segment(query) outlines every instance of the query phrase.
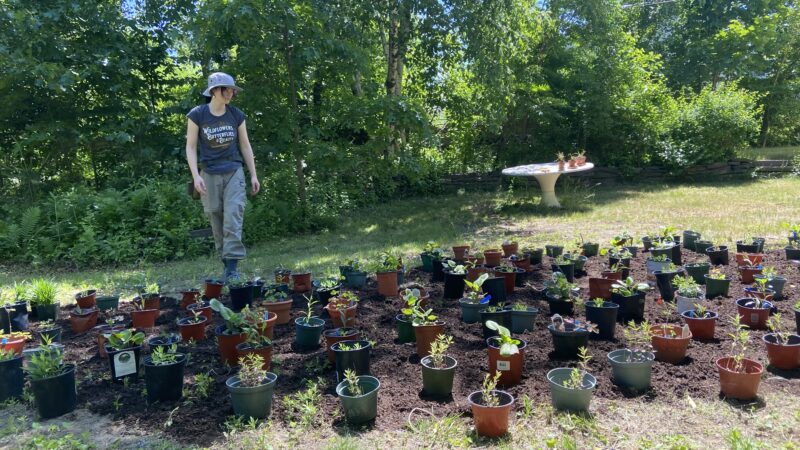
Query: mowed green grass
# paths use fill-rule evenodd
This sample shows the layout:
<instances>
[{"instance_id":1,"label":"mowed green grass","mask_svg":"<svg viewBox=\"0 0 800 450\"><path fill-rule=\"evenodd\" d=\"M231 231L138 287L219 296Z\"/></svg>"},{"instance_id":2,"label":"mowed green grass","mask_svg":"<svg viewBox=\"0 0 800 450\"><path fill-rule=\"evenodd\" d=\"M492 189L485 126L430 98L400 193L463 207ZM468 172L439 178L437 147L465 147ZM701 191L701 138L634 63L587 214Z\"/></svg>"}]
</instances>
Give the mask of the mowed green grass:
<instances>
[{"instance_id":1,"label":"mowed green grass","mask_svg":"<svg viewBox=\"0 0 800 450\"><path fill-rule=\"evenodd\" d=\"M800 146L785 146L782 147L752 148L739 152L739 156L745 158L759 160L791 160L800 153Z\"/></svg>"},{"instance_id":2,"label":"mowed green grass","mask_svg":"<svg viewBox=\"0 0 800 450\"><path fill-rule=\"evenodd\" d=\"M697 231L716 244L730 243L753 236L764 236L771 247L784 246L786 233L780 223L800 221L800 179L788 177L776 179L748 179L725 183L671 183L600 185L589 188L578 187L567 180L559 181L558 194L564 208L552 209L540 205L538 186L518 187L513 190L471 191L420 198L405 199L352 211L343 215L338 228L313 234L289 236L249 247L249 256L240 267L246 275L269 276L277 266L311 269L317 275L336 270L339 263L351 258L373 259L382 251L402 252L411 266L419 263L417 255L427 241L434 240L446 247L459 243L469 243L475 248L498 247L505 239L516 239L523 245L566 244L577 238L605 243L618 232L626 230L637 238L668 225ZM131 266L55 272L22 267L6 267L0 275L0 288L7 292L15 283L46 276L58 282L60 300L68 303L79 289L89 287L129 295L131 287L146 278L160 283L166 292L199 284L205 277L222 275L220 260L210 252L208 257L135 267Z\"/></svg>"}]
</instances>

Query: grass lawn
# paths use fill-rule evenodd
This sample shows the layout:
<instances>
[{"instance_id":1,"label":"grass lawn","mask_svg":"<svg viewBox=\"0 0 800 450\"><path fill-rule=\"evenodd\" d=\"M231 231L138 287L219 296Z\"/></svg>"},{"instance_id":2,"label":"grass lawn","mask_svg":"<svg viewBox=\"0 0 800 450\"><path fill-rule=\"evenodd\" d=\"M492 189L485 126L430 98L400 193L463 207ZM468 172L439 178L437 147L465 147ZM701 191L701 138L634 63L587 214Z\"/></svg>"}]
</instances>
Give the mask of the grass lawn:
<instances>
[{"instance_id":1,"label":"grass lawn","mask_svg":"<svg viewBox=\"0 0 800 450\"><path fill-rule=\"evenodd\" d=\"M603 243L623 229L638 237L667 225L698 231L717 244L730 244L739 239L763 235L769 247L784 246L786 232L779 227L782 221L800 221L800 178L765 179L756 179L724 183L597 186L587 189L560 180L558 197L566 207L557 211L540 206L536 187L508 192L472 192L402 200L349 213L335 230L286 238L250 247L243 271L266 276L278 265L309 268L317 274L336 270L337 263L352 257L369 258L385 250L402 252L410 262L428 240L436 240L444 246L466 242L478 248L495 247L513 235L523 246L570 242L577 236ZM510 438L486 443L472 434L470 417L436 415L437 411L417 411L402 431L365 430L354 434L331 426L331 418L322 418L322 427L290 428L280 423L254 424L233 421L225 424L225 440L208 444L218 448L314 447L321 448L396 448L494 446L501 448L640 448L678 449L699 448L798 448L800 423L800 389L798 395L764 399L767 406L737 407L722 401L697 401L686 397L681 408L644 397L621 401L604 400L593 403L591 416L555 414L548 405L533 405L519 398ZM196 284L206 276L220 275L221 265L215 256L146 267L124 267L53 273L9 266L0 271L0 286L5 291L18 282L40 276L51 277L58 283L61 303L71 302L72 294L85 286L123 293L123 299L130 299L128 288L146 276L161 283L163 293ZM0 448L77 447L88 441L101 448L116 447L175 448L167 441L148 443L159 431L118 430L108 419L80 413L86 427L96 422L89 435L79 435L83 428L67 422L34 427L30 410L17 405L0 409ZM116 432L127 437L115 443L108 441ZM709 374L709 389L716 388L716 374ZM133 431L144 435L131 438Z\"/></svg>"},{"instance_id":2,"label":"grass lawn","mask_svg":"<svg viewBox=\"0 0 800 450\"><path fill-rule=\"evenodd\" d=\"M800 153L800 146L787 146L785 147L750 148L739 153L739 156L745 158L759 160L790 160Z\"/></svg>"}]
</instances>

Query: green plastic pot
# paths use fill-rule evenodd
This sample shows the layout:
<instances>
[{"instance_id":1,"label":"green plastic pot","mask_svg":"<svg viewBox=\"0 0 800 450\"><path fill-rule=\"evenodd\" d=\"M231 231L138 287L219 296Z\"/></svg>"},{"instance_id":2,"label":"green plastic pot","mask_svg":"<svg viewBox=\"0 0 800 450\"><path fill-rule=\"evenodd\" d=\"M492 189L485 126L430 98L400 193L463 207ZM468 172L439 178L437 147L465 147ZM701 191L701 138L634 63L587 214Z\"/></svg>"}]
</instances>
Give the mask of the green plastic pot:
<instances>
[{"instance_id":1,"label":"green plastic pot","mask_svg":"<svg viewBox=\"0 0 800 450\"><path fill-rule=\"evenodd\" d=\"M584 256L589 257L597 256L599 252L599 244L597 243L583 243L582 248Z\"/></svg>"},{"instance_id":2,"label":"green plastic pot","mask_svg":"<svg viewBox=\"0 0 800 450\"><path fill-rule=\"evenodd\" d=\"M552 403L556 409L577 412L588 411L590 403L597 381L595 377L587 373L583 373L583 384L587 388L577 389L573 389L564 387L563 383L571 378L572 368L556 368L547 373L547 378L549 383Z\"/></svg>"},{"instance_id":3,"label":"green plastic pot","mask_svg":"<svg viewBox=\"0 0 800 450\"><path fill-rule=\"evenodd\" d=\"M398 314L395 318L397 328L398 338L398 343L407 343L416 342L416 336L413 328L412 321L408 319L403 314Z\"/></svg>"},{"instance_id":4,"label":"green plastic pot","mask_svg":"<svg viewBox=\"0 0 800 450\"><path fill-rule=\"evenodd\" d=\"M700 233L690 230L684 230L683 233L683 244L682 244L685 249L695 251L695 242L702 237Z\"/></svg>"},{"instance_id":5,"label":"green plastic pot","mask_svg":"<svg viewBox=\"0 0 800 450\"><path fill-rule=\"evenodd\" d=\"M545 249L547 257L555 258L563 254L564 247L563 246L555 245L545 245Z\"/></svg>"},{"instance_id":6,"label":"green plastic pot","mask_svg":"<svg viewBox=\"0 0 800 450\"><path fill-rule=\"evenodd\" d=\"M426 253L421 253L420 256L422 263L422 270L426 272L432 272L433 270L433 255Z\"/></svg>"},{"instance_id":7,"label":"green plastic pot","mask_svg":"<svg viewBox=\"0 0 800 450\"><path fill-rule=\"evenodd\" d=\"M698 284L705 285L705 279L704 275L708 275L710 268L710 263L704 262L705 263L686 264L684 268L687 274L692 277L694 281Z\"/></svg>"},{"instance_id":8,"label":"green plastic pot","mask_svg":"<svg viewBox=\"0 0 800 450\"><path fill-rule=\"evenodd\" d=\"M337 394L341 400L346 422L353 424L361 424L375 419L377 415L378 394L380 387L380 383L377 378L370 376L359 376L357 382L362 391L362 395L354 396L350 394L349 386L346 380L339 383L336 388Z\"/></svg>"},{"instance_id":9,"label":"green plastic pot","mask_svg":"<svg viewBox=\"0 0 800 450\"><path fill-rule=\"evenodd\" d=\"M706 250L710 247L713 247L714 245L712 241L699 239L700 240L695 240L694 245L694 249L696 253L706 254Z\"/></svg>"},{"instance_id":10,"label":"green plastic pot","mask_svg":"<svg viewBox=\"0 0 800 450\"><path fill-rule=\"evenodd\" d=\"M453 358L448 356L444 356L444 368L433 368L431 356L427 356L421 360L422 371L423 389L426 394L433 397L449 397L452 393L452 389L454 376L457 365L457 361Z\"/></svg>"},{"instance_id":11,"label":"green plastic pot","mask_svg":"<svg viewBox=\"0 0 800 450\"><path fill-rule=\"evenodd\" d=\"M539 312L537 308L528 306L526 310L518 310L510 309L511 313L511 329L512 333L522 333L533 330L536 318Z\"/></svg>"},{"instance_id":12,"label":"green plastic pot","mask_svg":"<svg viewBox=\"0 0 800 450\"><path fill-rule=\"evenodd\" d=\"M728 296L729 289L731 281L730 279L717 279L711 278L707 275L704 275L705 282L706 286L706 298L710 299L719 296Z\"/></svg>"},{"instance_id":13,"label":"green plastic pot","mask_svg":"<svg viewBox=\"0 0 800 450\"><path fill-rule=\"evenodd\" d=\"M230 395L234 413L239 416L250 417L258 419L264 419L270 416L272 405L273 395L277 377L274 373L268 372L266 382L258 386L252 387L241 386L241 382L238 376L231 377L226 380L226 386Z\"/></svg>"},{"instance_id":14,"label":"green plastic pot","mask_svg":"<svg viewBox=\"0 0 800 450\"><path fill-rule=\"evenodd\" d=\"M300 349L311 349L318 348L323 329L325 324L324 320L317 317L312 317L308 323L305 317L301 317L294 320L296 329L295 344Z\"/></svg>"},{"instance_id":15,"label":"green plastic pot","mask_svg":"<svg viewBox=\"0 0 800 450\"><path fill-rule=\"evenodd\" d=\"M366 285L367 279L367 273L362 271L350 271L345 276L347 286L353 288L361 288Z\"/></svg>"},{"instance_id":16,"label":"green plastic pot","mask_svg":"<svg viewBox=\"0 0 800 450\"><path fill-rule=\"evenodd\" d=\"M628 361L631 351L627 349L619 349L609 353L607 357L612 367L613 375L613 381L615 385L636 391L643 391L649 388L651 384L652 372L655 356L653 352L646 352L644 360L640 361Z\"/></svg>"},{"instance_id":17,"label":"green plastic pot","mask_svg":"<svg viewBox=\"0 0 800 450\"><path fill-rule=\"evenodd\" d=\"M114 310L118 309L119 305L119 296L98 296L96 299L96 305L98 309L102 311L107 310Z\"/></svg>"},{"instance_id":18,"label":"green plastic pot","mask_svg":"<svg viewBox=\"0 0 800 450\"><path fill-rule=\"evenodd\" d=\"M462 320L463 322L469 324L476 323L480 321L480 311L486 308L486 304L475 303L471 303L465 298L463 298L459 300L460 308L461 306Z\"/></svg>"}]
</instances>

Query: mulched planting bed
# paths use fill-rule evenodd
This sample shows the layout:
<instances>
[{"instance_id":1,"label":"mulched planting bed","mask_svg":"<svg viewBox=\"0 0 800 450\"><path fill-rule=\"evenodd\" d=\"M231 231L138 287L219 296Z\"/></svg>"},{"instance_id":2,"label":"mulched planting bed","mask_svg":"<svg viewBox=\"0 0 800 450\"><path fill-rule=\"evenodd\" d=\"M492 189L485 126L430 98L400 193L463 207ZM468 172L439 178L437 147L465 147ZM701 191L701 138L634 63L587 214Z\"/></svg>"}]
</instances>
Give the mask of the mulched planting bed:
<instances>
[{"instance_id":1,"label":"mulched planting bed","mask_svg":"<svg viewBox=\"0 0 800 450\"><path fill-rule=\"evenodd\" d=\"M140 429L162 430L178 441L188 444L207 445L222 435L224 422L233 411L224 382L234 371L222 365L212 333L213 326L207 327L207 339L195 345L181 345L179 351L190 354L186 367L184 400L176 403L147 405L144 379L126 385L111 382L108 359L98 357L94 331L77 336L70 331L68 319L61 319L67 362L77 362L78 405L97 413L110 415ZM488 358L480 324L462 324L457 300L441 300L443 284L430 282L430 274L413 269L405 279L425 286L430 293L435 314L447 324L444 330L455 338L448 354L458 361L451 400L429 400L422 394L421 371L414 344L396 344L394 318L403 304L400 298L383 299L378 294L373 280L360 292L356 326L370 339L378 342L371 355L371 373L381 381L377 420L371 426L379 430L395 430L404 427L413 408L431 410L438 416L453 413L470 414L466 397L479 388L488 367ZM696 399L720 399L718 377L714 361L730 353L730 317L736 313L735 300L744 296L736 265L719 266L731 279L730 296L709 301L709 309L719 313L715 340L708 342L691 341L685 362L677 365L656 362L653 368L652 389L642 395L645 399L662 402L681 402L686 394ZM338 416L333 426L344 425L335 391L336 379L334 366L325 367L325 348L301 352L293 350L294 322L275 328L273 371L278 374L272 413L272 422L289 423L283 397L306 389L306 380L321 378L325 381L321 406L323 414ZM543 266L536 266L528 281L533 287L518 288L508 302L522 302L540 309L535 331L516 336L527 341L522 384L506 389L517 398L527 394L535 403L551 403L546 373L555 367L574 366L575 361L553 359L551 337L546 327L549 322L542 284L551 275L548 257ZM605 356L609 351L625 347L622 328L618 323L615 342L591 340L588 350L593 357L588 369L598 380L595 398L618 400L624 404L628 395L612 384L610 366ZM782 300L775 302L787 330L795 332L793 305L797 300L798 268L785 260L783 250L767 251L765 265L773 266L788 279ZM796 395L800 392L800 371L785 372L767 368L758 393L779 392ZM582 287L583 299L587 297L589 275L597 276L608 260L604 256L591 257L575 281ZM645 316L652 323L683 323L675 313L666 322L659 313L658 290L654 288L647 296ZM767 365L766 348L761 338L767 331L756 330L751 333L751 348L746 356ZM157 323L158 329L147 336L164 332L178 332L175 321L179 314L178 309L163 309ZM631 274L637 282L646 280L644 262L648 254L640 252L632 262ZM198 398L195 377L199 373L213 377L207 398ZM293 318L300 316L306 305L302 295L294 295ZM684 263L707 260L706 256L683 250ZM332 328L329 318L317 304L317 315L326 319L326 328ZM131 312L131 304L123 304L114 315ZM589 410L602 415L602 405L596 401ZM67 308L61 310L61 317L69 317ZM223 322L215 317L216 325Z\"/></svg>"}]
</instances>

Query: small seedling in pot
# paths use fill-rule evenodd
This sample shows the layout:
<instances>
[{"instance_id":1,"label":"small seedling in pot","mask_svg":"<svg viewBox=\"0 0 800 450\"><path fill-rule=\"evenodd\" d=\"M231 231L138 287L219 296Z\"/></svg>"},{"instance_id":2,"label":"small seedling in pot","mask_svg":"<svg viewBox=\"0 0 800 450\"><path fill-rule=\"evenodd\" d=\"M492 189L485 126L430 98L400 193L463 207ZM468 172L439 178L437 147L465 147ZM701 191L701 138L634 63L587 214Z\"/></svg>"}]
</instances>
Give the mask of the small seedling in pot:
<instances>
[{"instance_id":1,"label":"small seedling in pot","mask_svg":"<svg viewBox=\"0 0 800 450\"><path fill-rule=\"evenodd\" d=\"M356 397L361 396L363 393L362 389L358 382L358 377L356 374L356 372L351 369L346 369L344 373L345 379L347 383L348 389L350 395Z\"/></svg>"},{"instance_id":2,"label":"small seedling in pot","mask_svg":"<svg viewBox=\"0 0 800 450\"><path fill-rule=\"evenodd\" d=\"M255 387L261 385L267 378L267 371L263 369L264 360L262 356L254 353L249 353L244 358L240 358L241 367L238 376L240 381L240 385L246 387Z\"/></svg>"},{"instance_id":3,"label":"small seedling in pot","mask_svg":"<svg viewBox=\"0 0 800 450\"><path fill-rule=\"evenodd\" d=\"M423 309L417 304L412 310L412 325L417 326L433 325L437 323L436 322L438 317L432 314L433 309Z\"/></svg>"},{"instance_id":4,"label":"small seedling in pot","mask_svg":"<svg viewBox=\"0 0 800 450\"><path fill-rule=\"evenodd\" d=\"M592 306L599 308L603 307L604 304L606 300L600 297L595 297L591 302Z\"/></svg>"},{"instance_id":5,"label":"small seedling in pot","mask_svg":"<svg viewBox=\"0 0 800 450\"><path fill-rule=\"evenodd\" d=\"M163 346L156 347L151 356L152 363L157 366L164 365L174 364L177 360L178 357L177 352L177 344L172 344L166 351Z\"/></svg>"},{"instance_id":6,"label":"small seedling in pot","mask_svg":"<svg viewBox=\"0 0 800 450\"><path fill-rule=\"evenodd\" d=\"M646 360L646 353L652 351L652 336L650 324L647 320L637 325L634 321L629 321L627 325L623 330L624 336L629 346L629 361L633 362Z\"/></svg>"},{"instance_id":7,"label":"small seedling in pot","mask_svg":"<svg viewBox=\"0 0 800 450\"><path fill-rule=\"evenodd\" d=\"M481 396L483 405L489 407L499 407L499 399L495 392L497 384L501 376L501 371L496 371L494 377L486 373L481 390Z\"/></svg>"},{"instance_id":8,"label":"small seedling in pot","mask_svg":"<svg viewBox=\"0 0 800 450\"><path fill-rule=\"evenodd\" d=\"M519 302L513 304L512 309L514 311L526 311L528 310L528 306L526 304Z\"/></svg>"},{"instance_id":9,"label":"small seedling in pot","mask_svg":"<svg viewBox=\"0 0 800 450\"><path fill-rule=\"evenodd\" d=\"M482 287L483 283L489 278L489 274L483 273L473 282L465 279L464 281L466 288L465 298L471 303L475 304L482 303L488 303L490 296L483 294Z\"/></svg>"},{"instance_id":10,"label":"small seedling in pot","mask_svg":"<svg viewBox=\"0 0 800 450\"><path fill-rule=\"evenodd\" d=\"M488 329L498 332L498 336L501 344L499 351L500 355L504 356L508 356L519 353L519 347L520 341L512 338L509 329L489 319L485 324Z\"/></svg>"},{"instance_id":11,"label":"small seedling in pot","mask_svg":"<svg viewBox=\"0 0 800 450\"><path fill-rule=\"evenodd\" d=\"M586 347L579 347L579 367L572 369L569 379L564 381L563 386L569 389L584 389L590 386L585 386L583 381L585 376L588 372L587 369L588 363L591 358Z\"/></svg>"},{"instance_id":12,"label":"small seedling in pot","mask_svg":"<svg viewBox=\"0 0 800 450\"><path fill-rule=\"evenodd\" d=\"M732 348L735 365L733 370L736 372L743 372L744 370L743 360L745 359L745 354L749 346L749 342L750 332L745 325L741 324L739 314L734 314L731 321L734 329L733 333L728 333L732 340L731 346Z\"/></svg>"},{"instance_id":13,"label":"small seedling in pot","mask_svg":"<svg viewBox=\"0 0 800 450\"><path fill-rule=\"evenodd\" d=\"M790 335L792 334L785 330L781 321L781 313L776 313L770 316L767 321L767 326L770 331L774 334L779 345L787 345Z\"/></svg>"},{"instance_id":14,"label":"small seedling in pot","mask_svg":"<svg viewBox=\"0 0 800 450\"><path fill-rule=\"evenodd\" d=\"M726 276L720 269L716 268L712 268L709 273L709 277L710 279L721 280L725 280Z\"/></svg>"},{"instance_id":15,"label":"small seedling in pot","mask_svg":"<svg viewBox=\"0 0 800 450\"><path fill-rule=\"evenodd\" d=\"M445 367L444 361L445 361L446 352L453 343L453 337L442 334L439 334L431 345L431 349L429 354L431 359L432 365L435 368L441 368Z\"/></svg>"}]
</instances>

